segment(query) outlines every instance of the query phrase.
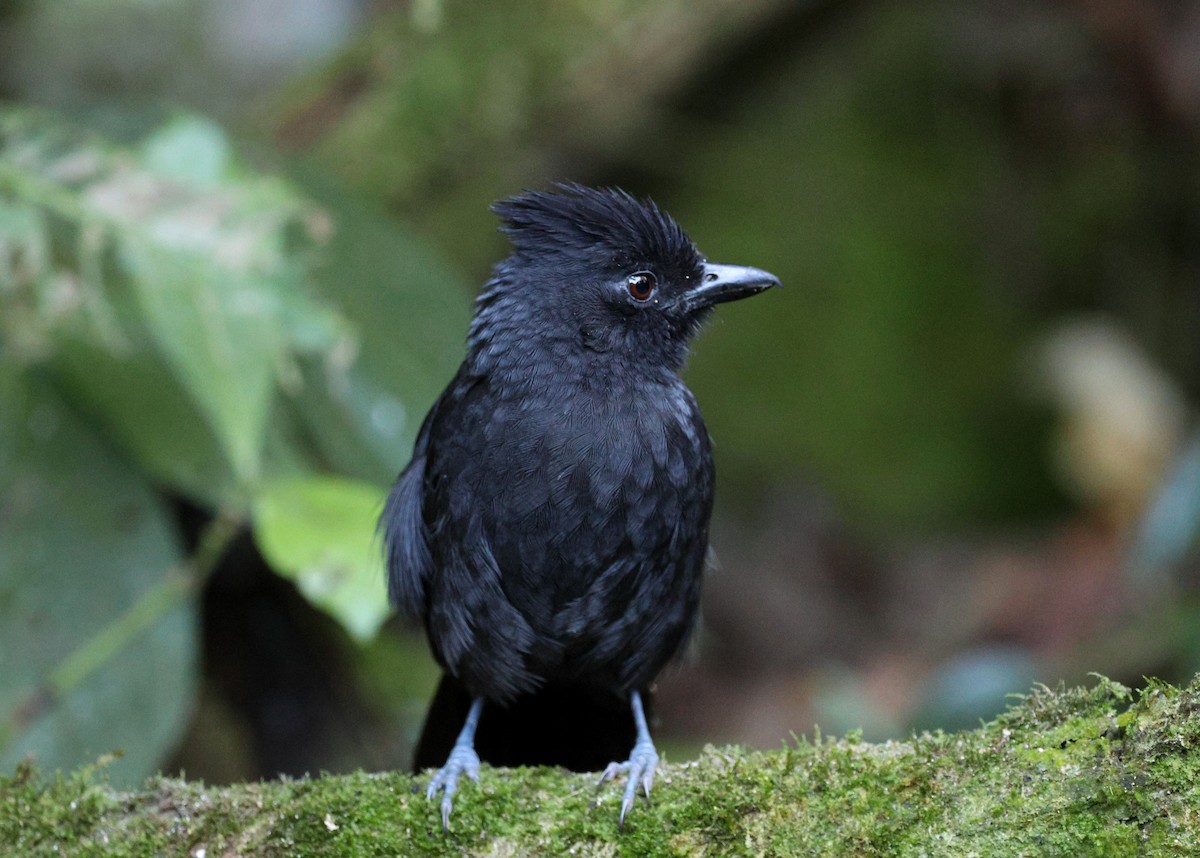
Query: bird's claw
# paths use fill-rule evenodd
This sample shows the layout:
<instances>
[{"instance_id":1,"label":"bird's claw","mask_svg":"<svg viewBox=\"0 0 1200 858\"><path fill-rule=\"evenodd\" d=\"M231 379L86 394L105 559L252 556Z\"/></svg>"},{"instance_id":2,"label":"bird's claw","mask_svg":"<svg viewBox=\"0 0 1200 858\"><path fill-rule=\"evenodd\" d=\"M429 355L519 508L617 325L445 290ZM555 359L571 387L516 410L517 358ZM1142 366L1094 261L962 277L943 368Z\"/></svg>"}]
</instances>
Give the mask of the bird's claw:
<instances>
[{"instance_id":1,"label":"bird's claw","mask_svg":"<svg viewBox=\"0 0 1200 858\"><path fill-rule=\"evenodd\" d=\"M479 782L480 759L471 745L460 744L455 746L445 764L432 779L426 793L427 800L433 800L439 791L443 794L440 806L442 821L444 830L449 831L449 820L453 805L453 795L457 792L459 777L464 774L474 781Z\"/></svg>"},{"instance_id":2,"label":"bird's claw","mask_svg":"<svg viewBox=\"0 0 1200 858\"><path fill-rule=\"evenodd\" d=\"M645 796L649 799L651 789L659 757L653 743L648 741L639 741L635 746L628 760L621 763L614 762L609 764L602 773L597 784L598 788L621 773L628 772L628 777L623 796L618 827L623 828L624 819L635 802L638 784L642 786Z\"/></svg>"}]
</instances>

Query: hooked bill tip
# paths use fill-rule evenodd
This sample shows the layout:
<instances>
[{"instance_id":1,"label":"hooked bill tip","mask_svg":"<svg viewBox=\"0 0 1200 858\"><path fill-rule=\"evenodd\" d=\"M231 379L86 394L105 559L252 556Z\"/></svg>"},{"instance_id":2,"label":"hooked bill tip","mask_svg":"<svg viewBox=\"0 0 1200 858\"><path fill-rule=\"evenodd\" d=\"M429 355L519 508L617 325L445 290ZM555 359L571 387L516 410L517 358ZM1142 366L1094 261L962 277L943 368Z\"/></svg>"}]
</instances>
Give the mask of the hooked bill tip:
<instances>
[{"instance_id":1,"label":"hooked bill tip","mask_svg":"<svg viewBox=\"0 0 1200 858\"><path fill-rule=\"evenodd\" d=\"M704 263L701 281L689 294L687 301L689 309L696 310L722 303L752 296L774 286L781 286L779 279L774 275L761 269L746 266L726 265L714 263Z\"/></svg>"}]
</instances>

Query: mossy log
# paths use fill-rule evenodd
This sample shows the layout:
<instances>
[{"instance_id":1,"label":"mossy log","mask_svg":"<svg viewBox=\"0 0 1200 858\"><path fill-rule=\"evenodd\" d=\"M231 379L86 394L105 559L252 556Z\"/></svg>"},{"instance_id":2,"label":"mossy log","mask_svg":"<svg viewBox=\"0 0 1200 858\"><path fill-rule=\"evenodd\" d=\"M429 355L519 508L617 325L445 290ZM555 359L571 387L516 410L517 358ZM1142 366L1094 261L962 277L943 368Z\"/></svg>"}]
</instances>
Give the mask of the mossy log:
<instances>
[{"instance_id":1,"label":"mossy log","mask_svg":"<svg viewBox=\"0 0 1200 858\"><path fill-rule=\"evenodd\" d=\"M25 856L58 855L320 856L325 855L744 855L1103 856L1196 854L1200 847L1200 682L1200 676L1183 690L1155 682L1139 693L1102 678L1091 689L1036 689L994 721L968 732L924 734L874 745L855 738L798 740L789 747L769 752L709 747L697 761L661 766L650 802L640 800L621 831L617 826L619 787L595 787L596 777L548 769L484 769L480 784L467 784L458 795L450 832L441 829L437 805L424 797L425 778L393 773L331 776L217 787L162 777L134 793L116 792L103 783L102 767L49 779L27 766L0 782L0 853Z\"/></svg>"}]
</instances>

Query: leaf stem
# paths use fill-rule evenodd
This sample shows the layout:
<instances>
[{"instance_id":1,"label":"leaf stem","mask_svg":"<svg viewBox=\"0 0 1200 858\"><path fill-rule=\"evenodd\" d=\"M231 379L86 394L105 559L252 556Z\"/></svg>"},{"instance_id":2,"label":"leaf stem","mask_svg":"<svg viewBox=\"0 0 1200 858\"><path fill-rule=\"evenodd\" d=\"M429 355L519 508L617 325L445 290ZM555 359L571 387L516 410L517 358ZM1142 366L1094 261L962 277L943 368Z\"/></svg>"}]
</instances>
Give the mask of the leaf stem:
<instances>
[{"instance_id":1,"label":"leaf stem","mask_svg":"<svg viewBox=\"0 0 1200 858\"><path fill-rule=\"evenodd\" d=\"M144 593L123 612L69 654L51 670L43 682L12 708L0 726L0 751L5 750L11 741L47 714L63 699L130 645L164 616L197 593L211 574L242 525L241 517L222 511L205 526L193 556L187 561L170 569L161 580Z\"/></svg>"}]
</instances>

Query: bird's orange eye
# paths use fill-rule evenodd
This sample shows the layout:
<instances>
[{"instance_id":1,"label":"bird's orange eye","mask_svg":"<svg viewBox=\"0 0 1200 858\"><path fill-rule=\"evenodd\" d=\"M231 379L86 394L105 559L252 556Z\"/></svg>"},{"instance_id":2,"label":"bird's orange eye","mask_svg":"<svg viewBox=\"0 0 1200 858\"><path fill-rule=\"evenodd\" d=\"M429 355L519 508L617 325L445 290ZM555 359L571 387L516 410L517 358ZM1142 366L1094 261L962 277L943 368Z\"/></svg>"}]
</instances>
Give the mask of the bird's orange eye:
<instances>
[{"instance_id":1,"label":"bird's orange eye","mask_svg":"<svg viewBox=\"0 0 1200 858\"><path fill-rule=\"evenodd\" d=\"M657 284L655 276L650 272L643 271L629 275L626 279L626 284L630 295L636 300L645 301L649 299L655 290Z\"/></svg>"}]
</instances>

